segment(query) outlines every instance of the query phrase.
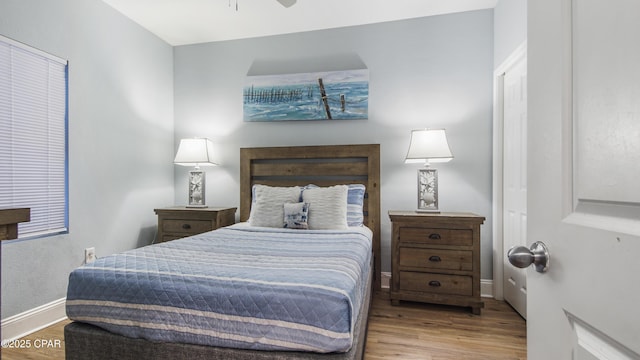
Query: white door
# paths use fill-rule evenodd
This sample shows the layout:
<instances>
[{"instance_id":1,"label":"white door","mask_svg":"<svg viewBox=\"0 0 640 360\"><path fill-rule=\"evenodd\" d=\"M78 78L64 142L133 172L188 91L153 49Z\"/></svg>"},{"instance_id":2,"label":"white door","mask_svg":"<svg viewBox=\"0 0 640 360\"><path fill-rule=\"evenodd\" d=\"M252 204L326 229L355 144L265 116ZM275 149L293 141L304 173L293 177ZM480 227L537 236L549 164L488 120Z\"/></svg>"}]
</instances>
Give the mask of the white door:
<instances>
[{"instance_id":1,"label":"white door","mask_svg":"<svg viewBox=\"0 0 640 360\"><path fill-rule=\"evenodd\" d=\"M528 199L528 242L541 241L547 244L551 259L547 273L538 273L531 267L527 268L528 306L528 360L567 359L640 359L640 19L640 0L536 0L528 2L528 112L529 116Z\"/></svg>"},{"instance_id":2,"label":"white door","mask_svg":"<svg viewBox=\"0 0 640 360\"><path fill-rule=\"evenodd\" d=\"M520 56L517 62L508 68L503 75L503 205L503 229L504 249L508 249L514 246L526 245L527 205L527 176L526 172L527 160L527 71L526 56ZM503 283L504 299L526 319L526 270L510 266L507 257L503 257Z\"/></svg>"}]
</instances>

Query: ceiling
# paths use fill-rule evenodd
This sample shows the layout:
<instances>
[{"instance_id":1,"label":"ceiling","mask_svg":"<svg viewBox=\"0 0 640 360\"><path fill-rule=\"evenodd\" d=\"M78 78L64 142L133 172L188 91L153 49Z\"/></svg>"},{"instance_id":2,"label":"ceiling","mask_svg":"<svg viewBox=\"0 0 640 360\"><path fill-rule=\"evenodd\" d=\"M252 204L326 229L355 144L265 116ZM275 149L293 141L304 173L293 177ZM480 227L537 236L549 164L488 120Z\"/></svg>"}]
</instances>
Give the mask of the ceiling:
<instances>
[{"instance_id":1,"label":"ceiling","mask_svg":"<svg viewBox=\"0 0 640 360\"><path fill-rule=\"evenodd\" d=\"M102 0L173 46L207 42L231 40L308 31L390 21L435 15L493 8L499 0L298 0L294 6L286 8L275 0Z\"/></svg>"}]
</instances>

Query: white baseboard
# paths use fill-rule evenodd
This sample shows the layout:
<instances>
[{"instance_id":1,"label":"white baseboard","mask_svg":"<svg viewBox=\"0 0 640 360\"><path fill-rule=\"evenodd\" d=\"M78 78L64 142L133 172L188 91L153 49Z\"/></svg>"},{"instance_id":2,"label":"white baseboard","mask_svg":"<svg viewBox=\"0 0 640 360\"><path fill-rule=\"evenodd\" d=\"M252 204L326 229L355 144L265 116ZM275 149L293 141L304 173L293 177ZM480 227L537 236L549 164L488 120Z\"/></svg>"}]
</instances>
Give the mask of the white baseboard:
<instances>
[{"instance_id":1,"label":"white baseboard","mask_svg":"<svg viewBox=\"0 0 640 360\"><path fill-rule=\"evenodd\" d=\"M493 279L481 279L480 286L481 293L481 297L494 298L493 289ZM391 274L390 272L381 272L381 286L384 290L390 288L390 284Z\"/></svg>"},{"instance_id":2,"label":"white baseboard","mask_svg":"<svg viewBox=\"0 0 640 360\"><path fill-rule=\"evenodd\" d=\"M66 319L66 312L65 307L66 297L49 303L2 320L1 327L2 343L20 338L47 327L51 325Z\"/></svg>"},{"instance_id":3,"label":"white baseboard","mask_svg":"<svg viewBox=\"0 0 640 360\"><path fill-rule=\"evenodd\" d=\"M494 298L493 287L493 280L491 279L481 279L480 283L481 297L492 298Z\"/></svg>"}]
</instances>

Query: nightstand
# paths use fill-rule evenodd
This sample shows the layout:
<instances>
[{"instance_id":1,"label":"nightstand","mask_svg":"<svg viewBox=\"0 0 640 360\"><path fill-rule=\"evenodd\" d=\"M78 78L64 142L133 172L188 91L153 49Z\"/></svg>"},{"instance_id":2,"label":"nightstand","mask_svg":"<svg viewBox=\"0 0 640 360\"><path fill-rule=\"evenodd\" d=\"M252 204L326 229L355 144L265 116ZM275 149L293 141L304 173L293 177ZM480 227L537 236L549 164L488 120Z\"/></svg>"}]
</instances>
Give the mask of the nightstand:
<instances>
[{"instance_id":1,"label":"nightstand","mask_svg":"<svg viewBox=\"0 0 640 360\"><path fill-rule=\"evenodd\" d=\"M182 206L154 209L158 217L158 225L157 242L164 242L198 234L236 223L235 222L235 216L236 208L206 207L208 208L190 208Z\"/></svg>"},{"instance_id":2,"label":"nightstand","mask_svg":"<svg viewBox=\"0 0 640 360\"><path fill-rule=\"evenodd\" d=\"M398 305L401 300L413 301L471 307L473 313L479 315L484 305L480 296L480 226L486 218L470 213L422 213L411 211L389 211L389 216L392 222L392 243L391 247L392 273L390 296L393 305Z\"/></svg>"}]
</instances>

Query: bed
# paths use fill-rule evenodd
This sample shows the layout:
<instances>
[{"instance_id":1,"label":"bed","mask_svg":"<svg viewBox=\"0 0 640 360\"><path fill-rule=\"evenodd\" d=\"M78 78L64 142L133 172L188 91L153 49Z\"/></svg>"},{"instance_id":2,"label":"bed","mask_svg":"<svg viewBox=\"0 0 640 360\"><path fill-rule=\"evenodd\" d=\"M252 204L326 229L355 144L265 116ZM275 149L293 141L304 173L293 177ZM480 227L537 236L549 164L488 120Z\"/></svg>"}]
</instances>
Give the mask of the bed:
<instances>
[{"instance_id":1,"label":"bed","mask_svg":"<svg viewBox=\"0 0 640 360\"><path fill-rule=\"evenodd\" d=\"M244 148L240 152L240 224L184 239L150 246L103 259L95 268L82 270L93 275L76 278L76 270L71 275L67 309L73 322L65 327L66 359L361 359L364 354L368 314L372 293L380 288L380 224L379 145L362 145ZM300 205L315 195L325 199L330 192L344 196L362 188L361 211L354 219L350 209L347 215L349 227L329 230L319 230L319 206L309 208L309 229L276 229L260 224L258 215L265 203L259 200L274 191L283 191L297 186L304 190L305 201L289 204L297 207L289 225L300 226ZM169 277L173 287L163 286L164 293L138 285L151 277ZM127 292L153 301L142 305L124 305L128 300L119 300ZM138 324L152 322L146 318L139 320L140 308L156 317L142 336ZM248 295L226 287L229 281L259 291ZM222 321L235 330L244 326L249 333L223 332L213 327ZM227 309L230 303L244 303L241 310L209 309L213 303ZM127 277L135 277L136 284L124 286L117 291L111 291ZM197 331L184 331L180 321L201 326ZM186 305L158 303L163 297L176 299ZM109 312L117 312L118 321L102 320ZM206 311L194 310L190 301L207 306ZM285 318L272 318L271 313L285 313ZM353 226L351 220L364 223L364 227ZM110 272L117 263L126 267ZM247 267L261 269L249 275ZM245 318L252 318L251 326L245 326ZM201 277L214 284L199 282ZM177 336L165 337L166 332Z\"/></svg>"}]
</instances>

